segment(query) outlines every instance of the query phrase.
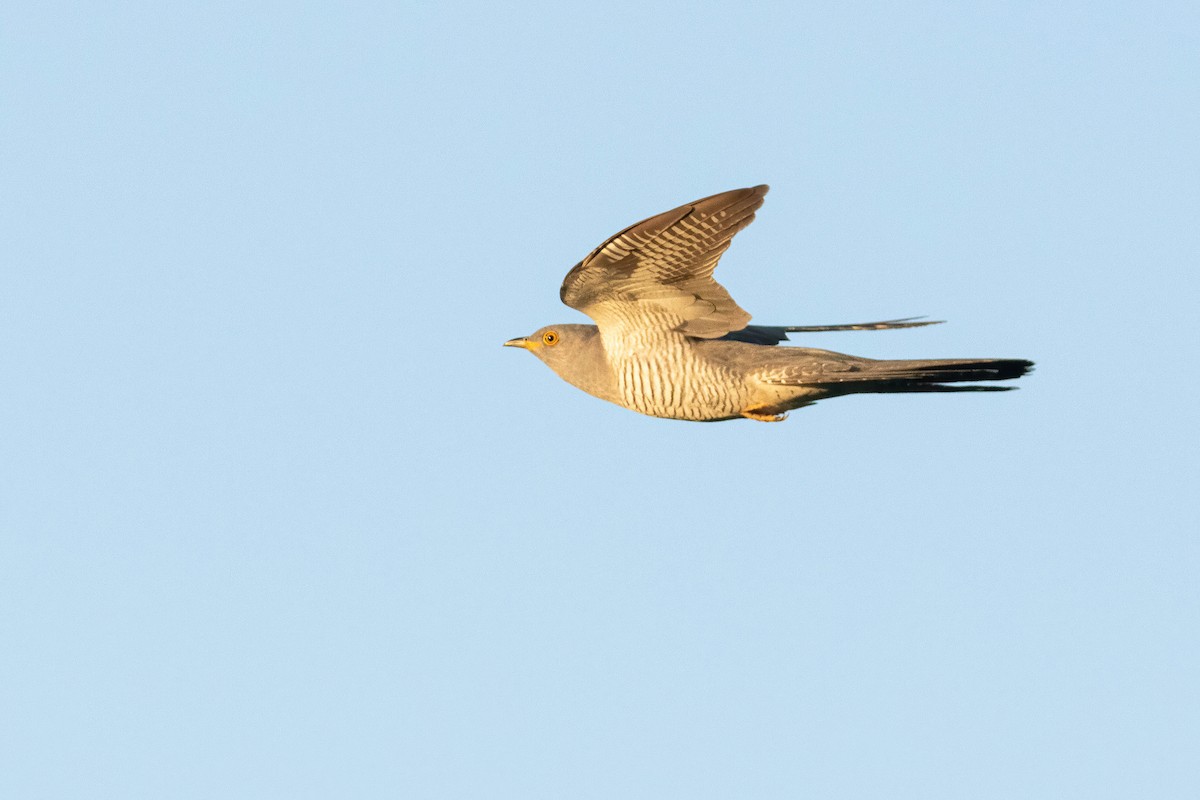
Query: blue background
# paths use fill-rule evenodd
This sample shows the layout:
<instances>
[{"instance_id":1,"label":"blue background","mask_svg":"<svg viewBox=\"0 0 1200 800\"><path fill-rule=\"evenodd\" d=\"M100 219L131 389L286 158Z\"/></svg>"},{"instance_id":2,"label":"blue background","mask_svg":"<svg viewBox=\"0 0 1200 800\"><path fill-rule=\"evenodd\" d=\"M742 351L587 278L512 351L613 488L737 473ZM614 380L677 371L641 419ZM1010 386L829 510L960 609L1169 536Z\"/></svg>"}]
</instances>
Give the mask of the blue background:
<instances>
[{"instance_id":1,"label":"blue background","mask_svg":"<svg viewBox=\"0 0 1200 800\"><path fill-rule=\"evenodd\" d=\"M1192 3L919 4L306 4L19 3L0 14L0 183L0 794L6 797L923 798L1194 798L1200 794L1196 269L1200 256L1200 14ZM622 226L697 197L764 181L774 187L755 225L739 236L717 275L760 324L836 323L927 313L949 324L912 331L810 335L801 343L875 357L1028 356L1039 366L1013 393L847 398L795 412L785 424L696 424L650 419L585 396L503 341L551 322L587 321L556 299L566 269Z\"/></svg>"}]
</instances>

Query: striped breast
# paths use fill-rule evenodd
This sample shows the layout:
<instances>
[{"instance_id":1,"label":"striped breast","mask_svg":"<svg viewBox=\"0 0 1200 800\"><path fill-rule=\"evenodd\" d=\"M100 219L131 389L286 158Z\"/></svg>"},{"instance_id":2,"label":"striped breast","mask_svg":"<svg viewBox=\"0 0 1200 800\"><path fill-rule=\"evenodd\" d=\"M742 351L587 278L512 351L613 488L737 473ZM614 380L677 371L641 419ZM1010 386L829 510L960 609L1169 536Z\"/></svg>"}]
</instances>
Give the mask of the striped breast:
<instances>
[{"instance_id":1,"label":"striped breast","mask_svg":"<svg viewBox=\"0 0 1200 800\"><path fill-rule=\"evenodd\" d=\"M599 328L606 355L615 375L623 405L638 412L652 416L689 420L714 420L738 416L747 404L747 394L743 380L721 365L702 358L690 338L669 328L668 324L676 320L666 315L663 320L648 320L644 312L629 320L609 320Z\"/></svg>"}]
</instances>

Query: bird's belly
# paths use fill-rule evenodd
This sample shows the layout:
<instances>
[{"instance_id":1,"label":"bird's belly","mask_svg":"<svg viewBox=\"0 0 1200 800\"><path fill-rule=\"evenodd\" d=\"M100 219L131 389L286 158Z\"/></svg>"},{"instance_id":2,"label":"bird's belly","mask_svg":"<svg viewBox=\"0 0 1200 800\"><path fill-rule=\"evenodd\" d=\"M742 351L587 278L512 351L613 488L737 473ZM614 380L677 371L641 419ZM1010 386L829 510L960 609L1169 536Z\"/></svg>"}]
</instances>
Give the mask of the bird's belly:
<instances>
[{"instance_id":1,"label":"bird's belly","mask_svg":"<svg viewBox=\"0 0 1200 800\"><path fill-rule=\"evenodd\" d=\"M727 419L739 416L744 408L746 400L741 382L718 366L690 356L667 351L632 355L615 364L619 390L624 404L631 409L650 416L695 421L709 421Z\"/></svg>"}]
</instances>

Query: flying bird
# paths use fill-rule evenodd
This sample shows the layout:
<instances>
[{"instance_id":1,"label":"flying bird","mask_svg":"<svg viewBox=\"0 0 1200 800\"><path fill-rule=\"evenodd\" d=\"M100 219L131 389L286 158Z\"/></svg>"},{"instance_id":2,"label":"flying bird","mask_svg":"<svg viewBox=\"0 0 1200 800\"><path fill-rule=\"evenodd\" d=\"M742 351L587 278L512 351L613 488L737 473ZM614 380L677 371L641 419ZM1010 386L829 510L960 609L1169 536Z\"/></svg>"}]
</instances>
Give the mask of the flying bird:
<instances>
[{"instance_id":1,"label":"flying bird","mask_svg":"<svg viewBox=\"0 0 1200 800\"><path fill-rule=\"evenodd\" d=\"M828 398L860 393L1003 391L1014 387L946 385L950 383L1014 379L1029 371L1033 362L1020 359L961 359L877 360L824 350L779 345L789 333L835 330L883 330L936 324L915 318L823 326L750 326L750 317L713 277L714 269L736 234L752 222L769 188L763 185L715 194L649 218L615 234L568 272L560 290L561 301L591 318L597 324L554 324L503 344L528 350L569 383L599 398L649 416L692 421L718 421L742 418L781 422L791 410Z\"/></svg>"}]
</instances>

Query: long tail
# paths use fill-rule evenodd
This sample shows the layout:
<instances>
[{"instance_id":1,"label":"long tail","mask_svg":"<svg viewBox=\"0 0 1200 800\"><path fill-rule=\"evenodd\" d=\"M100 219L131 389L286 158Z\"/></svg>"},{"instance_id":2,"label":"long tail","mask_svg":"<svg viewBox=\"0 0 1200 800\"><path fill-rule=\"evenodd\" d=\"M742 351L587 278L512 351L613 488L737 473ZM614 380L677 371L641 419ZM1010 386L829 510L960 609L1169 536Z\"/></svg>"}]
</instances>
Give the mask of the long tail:
<instances>
[{"instance_id":1,"label":"long tail","mask_svg":"<svg viewBox=\"0 0 1200 800\"><path fill-rule=\"evenodd\" d=\"M851 393L1006 391L1017 387L1005 386L945 386L949 383L1009 380L1020 377L1031 370L1033 362L1021 359L956 359L952 360L904 360L871 362L857 370L818 376L814 383Z\"/></svg>"}]
</instances>

